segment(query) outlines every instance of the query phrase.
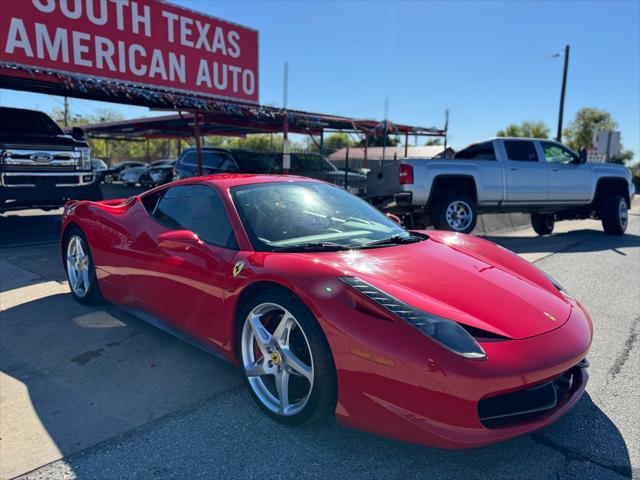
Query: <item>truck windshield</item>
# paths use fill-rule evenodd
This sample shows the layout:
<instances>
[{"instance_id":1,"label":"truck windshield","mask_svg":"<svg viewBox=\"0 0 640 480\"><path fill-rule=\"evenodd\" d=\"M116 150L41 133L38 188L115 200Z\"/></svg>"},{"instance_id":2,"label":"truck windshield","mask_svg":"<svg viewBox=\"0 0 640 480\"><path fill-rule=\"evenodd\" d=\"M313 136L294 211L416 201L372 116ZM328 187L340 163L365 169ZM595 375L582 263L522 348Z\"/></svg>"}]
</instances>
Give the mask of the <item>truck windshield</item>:
<instances>
[{"instance_id":1,"label":"truck windshield","mask_svg":"<svg viewBox=\"0 0 640 480\"><path fill-rule=\"evenodd\" d=\"M280 251L284 249L310 245L329 244L333 247L350 248L363 248L369 244L400 243L404 240L410 240L412 235L364 201L336 187L324 183L308 182L275 182L238 186L231 189L231 195L242 222L256 251Z\"/></svg>"},{"instance_id":2,"label":"truck windshield","mask_svg":"<svg viewBox=\"0 0 640 480\"><path fill-rule=\"evenodd\" d=\"M44 113L34 111L17 109L3 109L0 113L0 134L19 135L44 135L48 136L63 135L62 130Z\"/></svg>"}]
</instances>

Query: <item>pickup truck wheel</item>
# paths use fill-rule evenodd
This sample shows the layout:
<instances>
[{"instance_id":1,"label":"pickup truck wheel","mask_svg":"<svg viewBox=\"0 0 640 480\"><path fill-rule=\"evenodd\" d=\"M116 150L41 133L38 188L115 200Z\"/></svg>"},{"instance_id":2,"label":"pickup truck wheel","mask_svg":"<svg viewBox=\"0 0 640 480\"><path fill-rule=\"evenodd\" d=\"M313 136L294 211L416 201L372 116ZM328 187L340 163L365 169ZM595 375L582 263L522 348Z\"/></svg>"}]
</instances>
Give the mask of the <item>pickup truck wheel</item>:
<instances>
[{"instance_id":1,"label":"pickup truck wheel","mask_svg":"<svg viewBox=\"0 0 640 480\"><path fill-rule=\"evenodd\" d=\"M602 222L604 233L611 235L621 235L625 233L628 223L628 208L625 199L619 195L608 195L602 199L600 206L600 215Z\"/></svg>"},{"instance_id":2,"label":"pickup truck wheel","mask_svg":"<svg viewBox=\"0 0 640 480\"><path fill-rule=\"evenodd\" d=\"M534 230L537 234L541 236L546 235L550 235L554 229L554 225L555 221L553 215L549 214L531 213L531 223Z\"/></svg>"},{"instance_id":3,"label":"pickup truck wheel","mask_svg":"<svg viewBox=\"0 0 640 480\"><path fill-rule=\"evenodd\" d=\"M456 194L445 197L436 202L432 211L434 225L437 229L453 231L463 233L469 233L474 229L477 222L477 211L476 206L473 200L464 194Z\"/></svg>"}]
</instances>

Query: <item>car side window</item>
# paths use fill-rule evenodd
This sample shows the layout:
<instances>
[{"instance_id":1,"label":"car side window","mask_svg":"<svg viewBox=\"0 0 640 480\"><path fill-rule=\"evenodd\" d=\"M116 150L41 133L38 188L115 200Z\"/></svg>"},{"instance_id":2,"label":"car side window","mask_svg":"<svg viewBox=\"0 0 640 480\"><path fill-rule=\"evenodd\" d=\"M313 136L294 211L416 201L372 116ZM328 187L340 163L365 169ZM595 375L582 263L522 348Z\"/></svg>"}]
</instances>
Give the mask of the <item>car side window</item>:
<instances>
[{"instance_id":1,"label":"car side window","mask_svg":"<svg viewBox=\"0 0 640 480\"><path fill-rule=\"evenodd\" d=\"M535 147L533 142L530 141L514 140L512 141L504 141L504 143L508 159L514 161L530 161L537 162L538 158Z\"/></svg>"},{"instance_id":2,"label":"car side window","mask_svg":"<svg viewBox=\"0 0 640 480\"><path fill-rule=\"evenodd\" d=\"M567 164L579 160L579 157L569 150L561 145L551 142L540 142L543 150L546 161L552 163L563 163Z\"/></svg>"},{"instance_id":3,"label":"car side window","mask_svg":"<svg viewBox=\"0 0 640 480\"><path fill-rule=\"evenodd\" d=\"M167 228L174 230L186 229L195 232L202 241L216 246L238 250L238 245L226 211L219 195L214 189L203 185L182 185L169 188L164 192L155 205L150 215Z\"/></svg>"},{"instance_id":4,"label":"car side window","mask_svg":"<svg viewBox=\"0 0 640 480\"><path fill-rule=\"evenodd\" d=\"M496 160L495 150L492 142L485 142L485 143L474 145L462 150L455 154L455 159L464 159L487 160Z\"/></svg>"}]
</instances>

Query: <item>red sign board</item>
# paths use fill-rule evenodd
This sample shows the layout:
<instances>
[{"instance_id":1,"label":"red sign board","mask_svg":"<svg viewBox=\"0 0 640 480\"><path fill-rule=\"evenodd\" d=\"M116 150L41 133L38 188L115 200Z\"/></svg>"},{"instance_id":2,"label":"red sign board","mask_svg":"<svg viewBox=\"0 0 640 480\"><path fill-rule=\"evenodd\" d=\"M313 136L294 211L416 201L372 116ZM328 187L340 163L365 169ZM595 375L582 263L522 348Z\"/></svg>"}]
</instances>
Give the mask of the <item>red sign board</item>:
<instances>
[{"instance_id":1,"label":"red sign board","mask_svg":"<svg viewBox=\"0 0 640 480\"><path fill-rule=\"evenodd\" d=\"M258 31L176 6L160 0L0 0L0 62L120 81L221 98L255 103L259 101L258 86Z\"/></svg>"}]
</instances>

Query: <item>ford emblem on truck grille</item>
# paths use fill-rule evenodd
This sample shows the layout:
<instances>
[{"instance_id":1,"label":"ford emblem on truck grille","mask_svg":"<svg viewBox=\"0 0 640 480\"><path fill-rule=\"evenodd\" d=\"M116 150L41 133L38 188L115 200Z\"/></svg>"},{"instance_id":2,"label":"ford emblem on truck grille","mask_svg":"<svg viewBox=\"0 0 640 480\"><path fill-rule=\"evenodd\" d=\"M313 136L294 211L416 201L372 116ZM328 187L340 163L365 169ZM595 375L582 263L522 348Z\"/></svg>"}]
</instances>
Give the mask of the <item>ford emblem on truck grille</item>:
<instances>
[{"instance_id":1,"label":"ford emblem on truck grille","mask_svg":"<svg viewBox=\"0 0 640 480\"><path fill-rule=\"evenodd\" d=\"M31 160L40 163L46 163L52 161L54 157L50 154L44 152L41 152L33 154L30 157Z\"/></svg>"}]
</instances>

